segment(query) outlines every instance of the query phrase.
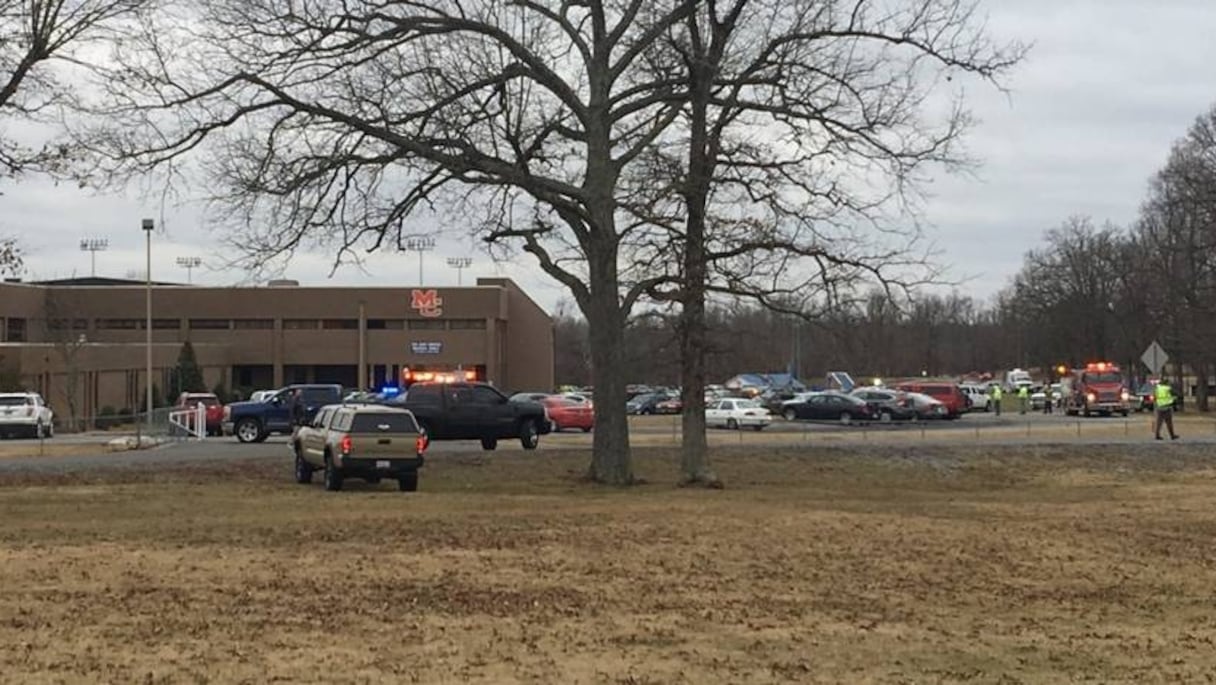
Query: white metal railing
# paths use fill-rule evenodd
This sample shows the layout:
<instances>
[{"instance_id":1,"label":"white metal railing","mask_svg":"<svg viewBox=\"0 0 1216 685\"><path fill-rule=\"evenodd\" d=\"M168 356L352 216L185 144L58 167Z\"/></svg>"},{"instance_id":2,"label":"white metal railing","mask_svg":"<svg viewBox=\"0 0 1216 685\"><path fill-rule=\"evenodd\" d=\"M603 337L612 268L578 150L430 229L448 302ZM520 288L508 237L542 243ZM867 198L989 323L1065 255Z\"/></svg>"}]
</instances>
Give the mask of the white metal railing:
<instances>
[{"instance_id":1,"label":"white metal railing","mask_svg":"<svg viewBox=\"0 0 1216 685\"><path fill-rule=\"evenodd\" d=\"M206 409L204 405L198 404L193 408L174 410L169 413L169 420L170 426L181 428L187 435L201 441L206 435L207 428L206 423Z\"/></svg>"}]
</instances>

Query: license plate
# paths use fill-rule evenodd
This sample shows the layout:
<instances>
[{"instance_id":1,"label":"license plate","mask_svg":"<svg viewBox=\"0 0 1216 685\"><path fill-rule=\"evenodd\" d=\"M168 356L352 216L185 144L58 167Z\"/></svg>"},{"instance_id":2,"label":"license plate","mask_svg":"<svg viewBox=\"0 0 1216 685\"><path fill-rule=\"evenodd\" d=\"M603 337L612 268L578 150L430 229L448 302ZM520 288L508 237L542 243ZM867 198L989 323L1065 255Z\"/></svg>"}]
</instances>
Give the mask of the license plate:
<instances>
[{"instance_id":1,"label":"license plate","mask_svg":"<svg viewBox=\"0 0 1216 685\"><path fill-rule=\"evenodd\" d=\"M387 460L376 460L376 468L381 469L387 469L391 468L391 462Z\"/></svg>"}]
</instances>

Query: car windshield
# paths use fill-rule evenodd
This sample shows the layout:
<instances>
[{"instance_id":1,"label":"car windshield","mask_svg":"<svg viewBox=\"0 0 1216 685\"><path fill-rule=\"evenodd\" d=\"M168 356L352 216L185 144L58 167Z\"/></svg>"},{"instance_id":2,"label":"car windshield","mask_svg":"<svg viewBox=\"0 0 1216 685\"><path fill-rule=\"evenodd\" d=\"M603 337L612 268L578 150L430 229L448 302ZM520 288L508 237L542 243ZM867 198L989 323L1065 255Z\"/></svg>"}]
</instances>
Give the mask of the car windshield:
<instances>
[{"instance_id":1,"label":"car windshield","mask_svg":"<svg viewBox=\"0 0 1216 685\"><path fill-rule=\"evenodd\" d=\"M1089 373L1085 374L1085 381L1092 383L1122 383L1122 378L1119 373Z\"/></svg>"},{"instance_id":2,"label":"car windshield","mask_svg":"<svg viewBox=\"0 0 1216 685\"><path fill-rule=\"evenodd\" d=\"M30 403L28 398L23 396L8 396L6 397L0 397L0 406L22 406Z\"/></svg>"}]
</instances>

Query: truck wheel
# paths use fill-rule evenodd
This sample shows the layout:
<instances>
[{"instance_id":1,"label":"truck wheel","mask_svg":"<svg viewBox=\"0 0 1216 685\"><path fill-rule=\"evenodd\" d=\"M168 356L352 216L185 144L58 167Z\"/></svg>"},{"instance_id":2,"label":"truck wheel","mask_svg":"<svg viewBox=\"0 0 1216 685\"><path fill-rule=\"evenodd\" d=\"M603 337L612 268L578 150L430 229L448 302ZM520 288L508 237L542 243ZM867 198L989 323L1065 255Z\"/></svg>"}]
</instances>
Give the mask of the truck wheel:
<instances>
[{"instance_id":1,"label":"truck wheel","mask_svg":"<svg viewBox=\"0 0 1216 685\"><path fill-rule=\"evenodd\" d=\"M411 471L401 475L398 479L399 490L403 492L414 492L417 490L418 482L418 475L417 471Z\"/></svg>"},{"instance_id":2,"label":"truck wheel","mask_svg":"<svg viewBox=\"0 0 1216 685\"><path fill-rule=\"evenodd\" d=\"M491 438L485 438L481 439L482 450L492 451L496 449L497 445L497 439Z\"/></svg>"},{"instance_id":3,"label":"truck wheel","mask_svg":"<svg viewBox=\"0 0 1216 685\"><path fill-rule=\"evenodd\" d=\"M314 467L303 458L300 446L298 443L294 445L295 459L295 479L298 484L311 484Z\"/></svg>"},{"instance_id":4,"label":"truck wheel","mask_svg":"<svg viewBox=\"0 0 1216 685\"><path fill-rule=\"evenodd\" d=\"M244 418L237 422L234 432L239 442L243 443L258 442L265 439L262 433L262 428L260 424L256 419L250 418Z\"/></svg>"},{"instance_id":5,"label":"truck wheel","mask_svg":"<svg viewBox=\"0 0 1216 685\"><path fill-rule=\"evenodd\" d=\"M795 409L786 409L783 413L783 417L788 421L793 421L797 419L797 415Z\"/></svg>"},{"instance_id":6,"label":"truck wheel","mask_svg":"<svg viewBox=\"0 0 1216 685\"><path fill-rule=\"evenodd\" d=\"M520 440L522 447L526 450L535 450L539 443L539 431L536 421L528 420L522 423L520 429Z\"/></svg>"},{"instance_id":7,"label":"truck wheel","mask_svg":"<svg viewBox=\"0 0 1216 685\"><path fill-rule=\"evenodd\" d=\"M343 477L341 473L333 463L332 458L327 454L325 458L324 485L325 490L333 492L340 491L343 484Z\"/></svg>"}]
</instances>

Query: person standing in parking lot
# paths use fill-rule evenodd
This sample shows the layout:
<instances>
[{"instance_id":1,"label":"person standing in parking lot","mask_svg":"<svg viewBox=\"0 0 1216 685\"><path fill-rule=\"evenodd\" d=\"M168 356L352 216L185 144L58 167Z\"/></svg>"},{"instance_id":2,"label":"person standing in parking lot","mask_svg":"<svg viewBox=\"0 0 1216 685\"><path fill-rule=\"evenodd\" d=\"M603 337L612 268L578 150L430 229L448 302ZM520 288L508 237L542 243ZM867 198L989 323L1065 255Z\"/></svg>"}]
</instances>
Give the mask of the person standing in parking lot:
<instances>
[{"instance_id":1,"label":"person standing in parking lot","mask_svg":"<svg viewBox=\"0 0 1216 685\"><path fill-rule=\"evenodd\" d=\"M302 395L302 392L298 387L292 391L290 398L290 412L292 425L297 427L303 424L305 420L306 409Z\"/></svg>"},{"instance_id":2,"label":"person standing in parking lot","mask_svg":"<svg viewBox=\"0 0 1216 685\"><path fill-rule=\"evenodd\" d=\"M1171 440L1175 440L1179 438L1174 429L1173 422L1173 415L1175 400L1172 389L1167 380L1163 379L1156 386L1154 393L1155 417L1155 440L1162 440L1161 431L1163 424L1168 427Z\"/></svg>"},{"instance_id":3,"label":"person standing in parking lot","mask_svg":"<svg viewBox=\"0 0 1216 685\"><path fill-rule=\"evenodd\" d=\"M1017 394L1019 402L1019 410L1020 414L1026 414L1028 409L1030 392L1028 385L1021 385L1018 389Z\"/></svg>"},{"instance_id":4,"label":"person standing in parking lot","mask_svg":"<svg viewBox=\"0 0 1216 685\"><path fill-rule=\"evenodd\" d=\"M1002 394L1003 394L1002 389L999 384L993 384L989 390L990 393L992 406L996 416L1000 416L1001 412Z\"/></svg>"}]
</instances>

